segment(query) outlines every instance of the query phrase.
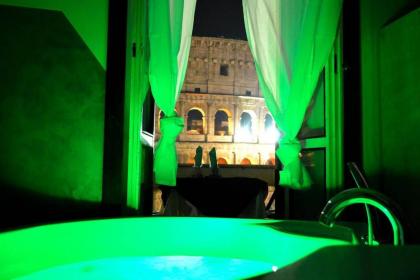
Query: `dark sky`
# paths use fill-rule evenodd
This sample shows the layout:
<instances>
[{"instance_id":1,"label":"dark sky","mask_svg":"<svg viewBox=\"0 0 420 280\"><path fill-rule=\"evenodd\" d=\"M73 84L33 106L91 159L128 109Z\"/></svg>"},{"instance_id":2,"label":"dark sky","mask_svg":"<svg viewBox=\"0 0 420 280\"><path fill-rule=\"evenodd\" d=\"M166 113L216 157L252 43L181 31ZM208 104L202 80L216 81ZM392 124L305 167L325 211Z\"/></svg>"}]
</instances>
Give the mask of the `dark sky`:
<instances>
[{"instance_id":1,"label":"dark sky","mask_svg":"<svg viewBox=\"0 0 420 280\"><path fill-rule=\"evenodd\" d=\"M195 36L223 37L228 38L246 40L246 36L243 18L242 7L242 0L197 0L194 23L193 34Z\"/></svg>"}]
</instances>

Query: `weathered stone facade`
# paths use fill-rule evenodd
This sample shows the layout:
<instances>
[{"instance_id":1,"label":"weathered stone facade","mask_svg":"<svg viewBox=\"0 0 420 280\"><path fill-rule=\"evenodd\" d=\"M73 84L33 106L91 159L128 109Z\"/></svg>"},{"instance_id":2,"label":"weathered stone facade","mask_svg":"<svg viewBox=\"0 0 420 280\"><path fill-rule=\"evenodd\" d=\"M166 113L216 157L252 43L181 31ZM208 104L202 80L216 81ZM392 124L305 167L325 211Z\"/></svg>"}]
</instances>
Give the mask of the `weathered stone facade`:
<instances>
[{"instance_id":1,"label":"weathered stone facade","mask_svg":"<svg viewBox=\"0 0 420 280\"><path fill-rule=\"evenodd\" d=\"M253 59L246 41L219 38L199 37L193 37L186 76L176 108L177 114L185 118L185 126L177 141L178 160L180 164L193 164L195 151L198 146L203 146L203 164L209 163L208 154L212 147L216 148L219 164L235 164L270 165L274 164L274 153L275 147L273 139L274 123L262 97L261 97ZM155 141L160 138L159 121L161 112L157 108L155 119Z\"/></svg>"}]
</instances>

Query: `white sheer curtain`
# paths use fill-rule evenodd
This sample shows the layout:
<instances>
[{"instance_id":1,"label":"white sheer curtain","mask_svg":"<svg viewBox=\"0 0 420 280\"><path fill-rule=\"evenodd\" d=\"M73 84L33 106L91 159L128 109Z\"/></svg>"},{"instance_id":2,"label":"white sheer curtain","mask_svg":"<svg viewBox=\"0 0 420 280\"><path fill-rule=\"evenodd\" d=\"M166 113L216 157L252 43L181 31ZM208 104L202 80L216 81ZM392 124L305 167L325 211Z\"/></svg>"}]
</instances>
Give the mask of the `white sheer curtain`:
<instances>
[{"instance_id":1,"label":"white sheer curtain","mask_svg":"<svg viewBox=\"0 0 420 280\"><path fill-rule=\"evenodd\" d=\"M301 163L299 157L301 147L299 142L296 138L302 124L305 113L317 83L318 79L331 51L336 35L341 12L342 0L243 0L243 7L246 31L251 51L254 58L260 86L267 105L277 124L282 134L276 154L284 166L280 176L280 182L282 186L300 189L310 187L309 175Z\"/></svg>"},{"instance_id":2,"label":"white sheer curtain","mask_svg":"<svg viewBox=\"0 0 420 280\"><path fill-rule=\"evenodd\" d=\"M197 0L151 0L149 3L149 29L150 51L150 71L149 78L154 98L157 105L164 113L165 117L160 120L161 138L155 150L154 161L154 166L155 180L157 184L167 185L172 186L176 186L177 163L177 159L175 142L177 137L182 130L184 125L184 120L175 113L175 106L184 80L190 48L196 1Z\"/></svg>"}]
</instances>

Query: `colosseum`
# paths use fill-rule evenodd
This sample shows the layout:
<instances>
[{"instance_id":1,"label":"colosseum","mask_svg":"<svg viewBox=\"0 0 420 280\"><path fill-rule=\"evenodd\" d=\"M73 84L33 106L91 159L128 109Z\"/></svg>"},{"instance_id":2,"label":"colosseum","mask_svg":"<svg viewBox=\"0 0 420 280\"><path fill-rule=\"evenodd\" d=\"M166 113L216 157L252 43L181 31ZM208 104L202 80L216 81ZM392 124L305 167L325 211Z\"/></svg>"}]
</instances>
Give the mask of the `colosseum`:
<instances>
[{"instance_id":1,"label":"colosseum","mask_svg":"<svg viewBox=\"0 0 420 280\"><path fill-rule=\"evenodd\" d=\"M278 131L261 95L253 59L246 41L220 38L202 37L193 37L185 80L176 108L178 115L183 116L185 121L185 126L176 143L179 163L190 165L194 163L194 157L197 146L203 147L203 164L209 164L208 152L214 147L217 153L218 165L274 165L275 140L278 135ZM163 113L157 109L155 113L155 142L160 138L159 120Z\"/></svg>"}]
</instances>

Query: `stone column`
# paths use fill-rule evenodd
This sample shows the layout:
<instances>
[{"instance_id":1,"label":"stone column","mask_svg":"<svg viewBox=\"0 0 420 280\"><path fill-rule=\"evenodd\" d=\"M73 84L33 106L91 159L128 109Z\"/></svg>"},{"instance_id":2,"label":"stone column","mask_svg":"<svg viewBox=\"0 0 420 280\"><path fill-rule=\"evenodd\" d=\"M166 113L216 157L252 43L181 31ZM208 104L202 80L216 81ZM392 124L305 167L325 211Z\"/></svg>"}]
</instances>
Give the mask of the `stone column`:
<instances>
[{"instance_id":1,"label":"stone column","mask_svg":"<svg viewBox=\"0 0 420 280\"><path fill-rule=\"evenodd\" d=\"M208 126L209 122L209 115L206 113L203 117L203 134L206 135L208 134L209 128Z\"/></svg>"},{"instance_id":2,"label":"stone column","mask_svg":"<svg viewBox=\"0 0 420 280\"><path fill-rule=\"evenodd\" d=\"M184 118L184 127L181 133L181 134L185 134L187 130L187 112L185 112L185 106L187 103L187 101L186 100L182 100L182 102L179 102L179 108L178 115Z\"/></svg>"},{"instance_id":3,"label":"stone column","mask_svg":"<svg viewBox=\"0 0 420 280\"><path fill-rule=\"evenodd\" d=\"M258 136L259 136L263 135L264 133L264 128L265 130L264 123L264 115L265 117L264 111L263 109L259 109L259 129ZM258 137L258 143L261 143L260 138L261 137Z\"/></svg>"},{"instance_id":4,"label":"stone column","mask_svg":"<svg viewBox=\"0 0 420 280\"><path fill-rule=\"evenodd\" d=\"M208 134L213 136L214 134L215 136L215 117L216 116L212 115L210 116L209 117L209 129Z\"/></svg>"},{"instance_id":5,"label":"stone column","mask_svg":"<svg viewBox=\"0 0 420 280\"><path fill-rule=\"evenodd\" d=\"M188 120L188 112L186 111L184 111L182 115L184 118L184 127L182 133L182 134L186 134L187 130Z\"/></svg>"},{"instance_id":6,"label":"stone column","mask_svg":"<svg viewBox=\"0 0 420 280\"><path fill-rule=\"evenodd\" d=\"M210 104L210 102L207 104L208 108L208 133L206 134L210 135L214 135L215 131L214 121L215 121L214 103L212 101Z\"/></svg>"},{"instance_id":7,"label":"stone column","mask_svg":"<svg viewBox=\"0 0 420 280\"><path fill-rule=\"evenodd\" d=\"M240 126L240 108L239 104L235 103L234 110L234 131L235 129L234 133L235 133L239 130Z\"/></svg>"},{"instance_id":8,"label":"stone column","mask_svg":"<svg viewBox=\"0 0 420 280\"><path fill-rule=\"evenodd\" d=\"M228 116L228 135L233 135L234 133L234 122L232 116Z\"/></svg>"},{"instance_id":9,"label":"stone column","mask_svg":"<svg viewBox=\"0 0 420 280\"><path fill-rule=\"evenodd\" d=\"M258 110L255 105L254 109L253 107L252 110L253 114L251 113L250 113L252 120L252 135L253 137L257 137L259 132L259 119Z\"/></svg>"}]
</instances>

